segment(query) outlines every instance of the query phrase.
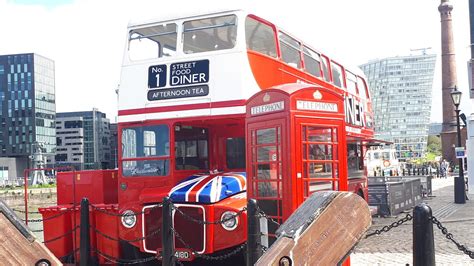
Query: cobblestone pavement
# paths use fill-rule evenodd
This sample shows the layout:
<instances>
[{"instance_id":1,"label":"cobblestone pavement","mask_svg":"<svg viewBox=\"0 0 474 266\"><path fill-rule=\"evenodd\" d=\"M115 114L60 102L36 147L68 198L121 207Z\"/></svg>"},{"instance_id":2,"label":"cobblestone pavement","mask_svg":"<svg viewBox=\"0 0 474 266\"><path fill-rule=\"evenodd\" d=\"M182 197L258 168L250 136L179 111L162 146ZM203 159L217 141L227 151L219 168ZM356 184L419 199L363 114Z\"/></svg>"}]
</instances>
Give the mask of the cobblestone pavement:
<instances>
[{"instance_id":1,"label":"cobblestone pavement","mask_svg":"<svg viewBox=\"0 0 474 266\"><path fill-rule=\"evenodd\" d=\"M468 200L465 204L454 204L454 181L452 176L445 179L433 179L433 197L422 200L432 208L433 214L448 230L456 241L467 246L469 250L474 251L474 238L472 234L474 231L474 196L471 195L472 200ZM373 236L362 240L351 255L351 261L352 265L412 265L412 223L409 221L402 225L382 234ZM457 249L456 245L446 238L436 226L434 227L435 243L436 265L474 265L474 260ZM372 232L401 219L408 213L412 214L412 209L408 212L399 214L397 217L383 218L374 217L372 226L368 232Z\"/></svg>"}]
</instances>

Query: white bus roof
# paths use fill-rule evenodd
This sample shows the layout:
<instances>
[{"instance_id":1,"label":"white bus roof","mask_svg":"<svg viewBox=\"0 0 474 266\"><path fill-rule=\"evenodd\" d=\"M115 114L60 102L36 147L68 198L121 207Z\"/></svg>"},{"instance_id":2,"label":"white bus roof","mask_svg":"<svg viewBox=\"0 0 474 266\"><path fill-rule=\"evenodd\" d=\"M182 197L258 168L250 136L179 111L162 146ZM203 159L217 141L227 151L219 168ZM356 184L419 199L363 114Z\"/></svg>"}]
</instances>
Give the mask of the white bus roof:
<instances>
[{"instance_id":1,"label":"white bus roof","mask_svg":"<svg viewBox=\"0 0 474 266\"><path fill-rule=\"evenodd\" d=\"M173 13L169 13L163 16L160 16L159 18L136 21L131 20L128 24L128 28L137 27L152 24L161 23L169 21L179 20L187 18L206 17L212 15L225 14L229 13L244 12L240 9L218 9L208 12L197 11L185 12Z\"/></svg>"}]
</instances>

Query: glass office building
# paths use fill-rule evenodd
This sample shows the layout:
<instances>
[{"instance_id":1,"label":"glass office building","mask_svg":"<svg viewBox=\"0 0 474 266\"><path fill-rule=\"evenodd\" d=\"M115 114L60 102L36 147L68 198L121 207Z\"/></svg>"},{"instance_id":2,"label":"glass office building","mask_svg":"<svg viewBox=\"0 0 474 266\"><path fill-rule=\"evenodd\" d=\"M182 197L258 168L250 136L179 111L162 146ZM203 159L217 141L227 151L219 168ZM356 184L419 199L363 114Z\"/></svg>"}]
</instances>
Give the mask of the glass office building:
<instances>
[{"instance_id":1,"label":"glass office building","mask_svg":"<svg viewBox=\"0 0 474 266\"><path fill-rule=\"evenodd\" d=\"M392 142L399 158L403 160L423 157L426 152L430 117L432 94L432 86L436 59L436 55L423 53L422 55L415 55L395 57L373 60L361 66L368 80L371 93L374 113L375 133L377 138Z\"/></svg>"},{"instance_id":2,"label":"glass office building","mask_svg":"<svg viewBox=\"0 0 474 266\"><path fill-rule=\"evenodd\" d=\"M58 166L74 166L76 170L89 169L102 169L115 168L111 163L110 128L110 122L105 113L103 113L94 108L92 111L85 111L57 113L57 119L56 124L58 148L55 158L55 164Z\"/></svg>"},{"instance_id":3,"label":"glass office building","mask_svg":"<svg viewBox=\"0 0 474 266\"><path fill-rule=\"evenodd\" d=\"M49 153L53 153L56 146L55 129L55 116L56 112L55 97L55 70L54 61L33 53L26 54L0 55L0 157L27 157L32 154L32 146L34 142L43 148L43 152Z\"/></svg>"}]
</instances>

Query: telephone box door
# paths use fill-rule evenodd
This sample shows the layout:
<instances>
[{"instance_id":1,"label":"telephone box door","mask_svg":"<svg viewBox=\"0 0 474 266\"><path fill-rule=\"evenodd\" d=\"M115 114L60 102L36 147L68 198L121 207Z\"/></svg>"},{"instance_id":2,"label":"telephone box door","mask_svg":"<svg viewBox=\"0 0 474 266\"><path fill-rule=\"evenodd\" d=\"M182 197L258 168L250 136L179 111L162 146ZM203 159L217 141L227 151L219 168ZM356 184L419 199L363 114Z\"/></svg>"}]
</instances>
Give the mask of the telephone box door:
<instances>
[{"instance_id":1,"label":"telephone box door","mask_svg":"<svg viewBox=\"0 0 474 266\"><path fill-rule=\"evenodd\" d=\"M285 130L285 119L274 119L269 121L253 123L248 124L247 131L248 147L247 145L248 163L248 174L247 178L248 186L248 197L257 199L259 207L270 217L281 223L283 215L282 204L284 200L282 192L285 185L283 179L284 174L282 172L286 164L282 157L282 150L285 150L286 141ZM276 228L274 224L269 223L269 232L275 232Z\"/></svg>"},{"instance_id":2,"label":"telephone box door","mask_svg":"<svg viewBox=\"0 0 474 266\"><path fill-rule=\"evenodd\" d=\"M340 172L344 169L341 165L345 164L341 158L343 158L343 147L345 147L342 129L343 122L338 120L320 119L297 118L295 129L296 177L296 189L298 192L296 198L299 205L315 191L328 190L340 190L347 191L347 179L343 178L344 174Z\"/></svg>"}]
</instances>

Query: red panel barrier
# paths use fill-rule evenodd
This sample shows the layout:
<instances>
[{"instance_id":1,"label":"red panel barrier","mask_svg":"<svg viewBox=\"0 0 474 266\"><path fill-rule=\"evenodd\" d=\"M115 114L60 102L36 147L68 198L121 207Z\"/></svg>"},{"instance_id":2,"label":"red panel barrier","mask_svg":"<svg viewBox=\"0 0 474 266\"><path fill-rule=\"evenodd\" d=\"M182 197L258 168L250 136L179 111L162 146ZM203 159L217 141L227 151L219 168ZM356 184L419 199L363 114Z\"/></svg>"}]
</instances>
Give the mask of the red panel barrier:
<instances>
[{"instance_id":1,"label":"red panel barrier","mask_svg":"<svg viewBox=\"0 0 474 266\"><path fill-rule=\"evenodd\" d=\"M44 220L43 225L44 234L44 238L45 244L48 248L55 256L59 258L65 256L73 251L73 234L71 231L73 227L71 205L56 206L44 208L39 208L39 212L41 213Z\"/></svg>"},{"instance_id":2,"label":"red panel barrier","mask_svg":"<svg viewBox=\"0 0 474 266\"><path fill-rule=\"evenodd\" d=\"M88 171L65 172L58 172L57 177L57 200L58 204L73 204L73 176L75 179L76 204L80 204L81 199L85 197L88 198L91 204L113 204L118 202L118 193L117 170L86 170Z\"/></svg>"},{"instance_id":3,"label":"red panel barrier","mask_svg":"<svg viewBox=\"0 0 474 266\"><path fill-rule=\"evenodd\" d=\"M107 214L110 213L118 214L118 205L112 205L98 204L93 207L98 208L93 211L95 218L96 229L103 234L115 239L119 238L118 228L120 217ZM116 258L120 257L120 246L118 241L112 240L107 238L99 233L96 233L96 245L98 250L102 253ZM100 265L107 264L114 264L99 255L98 257ZM100 210L107 212L108 213L101 212Z\"/></svg>"}]
</instances>

